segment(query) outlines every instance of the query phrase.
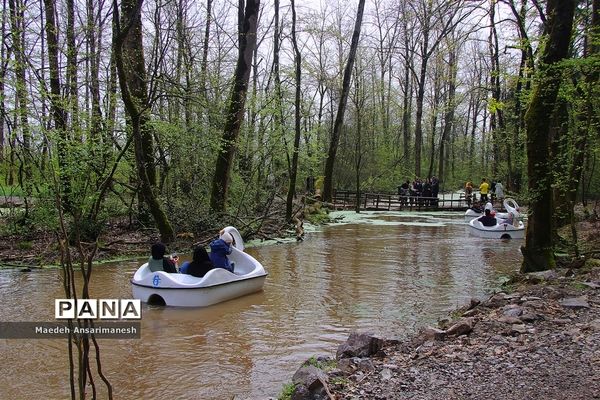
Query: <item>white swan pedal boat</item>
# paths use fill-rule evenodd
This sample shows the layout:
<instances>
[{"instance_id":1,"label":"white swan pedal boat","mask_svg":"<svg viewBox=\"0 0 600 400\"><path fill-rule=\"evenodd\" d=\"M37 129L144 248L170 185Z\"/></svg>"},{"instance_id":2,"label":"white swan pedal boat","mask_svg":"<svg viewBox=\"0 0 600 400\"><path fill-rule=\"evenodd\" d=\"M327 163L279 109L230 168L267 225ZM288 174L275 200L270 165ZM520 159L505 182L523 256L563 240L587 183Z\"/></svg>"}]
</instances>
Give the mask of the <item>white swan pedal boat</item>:
<instances>
[{"instance_id":1,"label":"white swan pedal boat","mask_svg":"<svg viewBox=\"0 0 600 400\"><path fill-rule=\"evenodd\" d=\"M485 214L481 213L480 213L470 208L466 211L464 216L465 220L465 221L469 221L475 218L481 217ZM508 217L508 213L496 212L495 217L498 218L503 219L507 219Z\"/></svg>"},{"instance_id":2,"label":"white swan pedal boat","mask_svg":"<svg viewBox=\"0 0 600 400\"><path fill-rule=\"evenodd\" d=\"M133 297L147 303L171 306L192 307L203 307L232 299L262 290L267 274L263 266L255 258L244 252L244 245L240 234L235 227L228 227L224 229L233 236L235 242L232 246L232 253L227 257L235 264L234 273L222 268L215 268L206 273L204 277L200 278L191 275L179 273L168 273L163 271L151 272L146 263L137 270L131 281L132 285Z\"/></svg>"},{"instance_id":3,"label":"white swan pedal boat","mask_svg":"<svg viewBox=\"0 0 600 400\"><path fill-rule=\"evenodd\" d=\"M469 231L475 236L491 239L520 239L524 238L525 232L525 224L521 221L517 221L517 225L501 222L501 220L497 219L498 223L493 226L484 226L478 219L474 218L469 223Z\"/></svg>"},{"instance_id":4,"label":"white swan pedal boat","mask_svg":"<svg viewBox=\"0 0 600 400\"><path fill-rule=\"evenodd\" d=\"M508 219L511 212L513 212L516 216L520 215L519 212L519 206L514 199L510 198L506 198L503 203L504 208L508 211L506 213L496 212L494 216L500 219ZM477 218L482 216L485 214L482 212L478 212L470 208L466 210L464 215L465 221L469 221L473 219L473 218Z\"/></svg>"}]
</instances>

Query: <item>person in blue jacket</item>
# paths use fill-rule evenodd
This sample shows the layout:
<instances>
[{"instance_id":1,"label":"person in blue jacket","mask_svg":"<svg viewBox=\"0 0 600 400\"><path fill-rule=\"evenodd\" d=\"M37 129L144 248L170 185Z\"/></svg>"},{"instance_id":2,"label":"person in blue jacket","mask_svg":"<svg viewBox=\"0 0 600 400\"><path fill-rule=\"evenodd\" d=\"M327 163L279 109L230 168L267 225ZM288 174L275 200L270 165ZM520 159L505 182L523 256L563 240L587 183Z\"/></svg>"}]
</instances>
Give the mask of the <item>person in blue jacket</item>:
<instances>
[{"instance_id":1,"label":"person in blue jacket","mask_svg":"<svg viewBox=\"0 0 600 400\"><path fill-rule=\"evenodd\" d=\"M234 272L234 264L230 262L227 256L232 252L231 246L233 242L233 238L231 234L227 232L223 232L219 238L210 243L210 259L216 268L222 268L226 269L231 272Z\"/></svg>"}]
</instances>

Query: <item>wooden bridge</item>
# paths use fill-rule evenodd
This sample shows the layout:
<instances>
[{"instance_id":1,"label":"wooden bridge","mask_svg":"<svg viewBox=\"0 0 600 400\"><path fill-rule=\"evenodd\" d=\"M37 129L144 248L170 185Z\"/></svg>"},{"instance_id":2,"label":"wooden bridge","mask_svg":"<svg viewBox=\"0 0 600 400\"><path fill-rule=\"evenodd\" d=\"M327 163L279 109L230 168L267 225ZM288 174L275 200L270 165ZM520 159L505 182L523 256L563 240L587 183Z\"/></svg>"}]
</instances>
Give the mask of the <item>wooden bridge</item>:
<instances>
[{"instance_id":1,"label":"wooden bridge","mask_svg":"<svg viewBox=\"0 0 600 400\"><path fill-rule=\"evenodd\" d=\"M468 207L463 193L452 192L448 193L440 193L438 197L403 196L393 193L379 192L381 193L360 192L360 210L397 211L419 211L432 210L455 211L463 211ZM332 201L336 210L355 209L357 199L356 192L345 190L335 190Z\"/></svg>"}]
</instances>

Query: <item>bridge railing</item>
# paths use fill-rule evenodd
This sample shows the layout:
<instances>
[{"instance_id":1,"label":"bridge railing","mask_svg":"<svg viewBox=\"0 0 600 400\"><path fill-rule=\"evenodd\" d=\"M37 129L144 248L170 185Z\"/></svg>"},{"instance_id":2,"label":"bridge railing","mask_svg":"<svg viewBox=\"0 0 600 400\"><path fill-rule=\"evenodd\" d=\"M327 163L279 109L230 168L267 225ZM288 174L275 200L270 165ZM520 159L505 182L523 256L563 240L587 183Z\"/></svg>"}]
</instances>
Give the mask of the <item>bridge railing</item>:
<instances>
[{"instance_id":1,"label":"bridge railing","mask_svg":"<svg viewBox=\"0 0 600 400\"><path fill-rule=\"evenodd\" d=\"M411 196L407 196L383 192L376 193L368 192L361 192L359 202L361 210L385 210L389 211L398 210L463 210L467 207L467 203L463 193L456 192L442 193L437 197ZM357 199L356 192L347 190L335 190L333 197L333 203L336 209L351 209L356 207Z\"/></svg>"}]
</instances>

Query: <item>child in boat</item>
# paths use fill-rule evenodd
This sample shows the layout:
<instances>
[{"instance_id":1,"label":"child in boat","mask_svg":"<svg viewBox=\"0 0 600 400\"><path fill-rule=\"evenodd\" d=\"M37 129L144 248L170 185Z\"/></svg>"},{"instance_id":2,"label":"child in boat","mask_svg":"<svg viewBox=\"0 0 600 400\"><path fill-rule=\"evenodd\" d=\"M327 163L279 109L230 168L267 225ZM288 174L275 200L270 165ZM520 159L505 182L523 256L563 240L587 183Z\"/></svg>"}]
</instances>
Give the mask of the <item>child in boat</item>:
<instances>
[{"instance_id":1,"label":"child in boat","mask_svg":"<svg viewBox=\"0 0 600 400\"><path fill-rule=\"evenodd\" d=\"M169 257L165 257L166 249L165 245L161 243L154 243L151 248L151 256L148 262L149 268L152 272L163 271L171 273L177 273L176 260Z\"/></svg>"},{"instance_id":2,"label":"child in boat","mask_svg":"<svg viewBox=\"0 0 600 400\"><path fill-rule=\"evenodd\" d=\"M233 242L233 238L230 233L221 231L221 234L219 238L210 243L210 259L216 268L222 268L226 269L231 272L234 272L234 264L229 261L227 255L231 254L231 246Z\"/></svg>"},{"instance_id":3,"label":"child in boat","mask_svg":"<svg viewBox=\"0 0 600 400\"><path fill-rule=\"evenodd\" d=\"M190 262L184 262L180 269L180 273L188 274L197 277L202 277L210 270L214 268L213 264L210 260L209 256L206 250L203 246L199 246L194 249L193 256L193 260Z\"/></svg>"},{"instance_id":4,"label":"child in boat","mask_svg":"<svg viewBox=\"0 0 600 400\"><path fill-rule=\"evenodd\" d=\"M487 210L489 210L492 217L495 217L496 213L491 202L487 202L485 206L484 211Z\"/></svg>"}]
</instances>

